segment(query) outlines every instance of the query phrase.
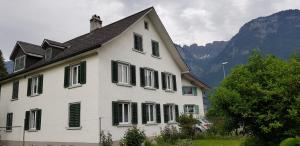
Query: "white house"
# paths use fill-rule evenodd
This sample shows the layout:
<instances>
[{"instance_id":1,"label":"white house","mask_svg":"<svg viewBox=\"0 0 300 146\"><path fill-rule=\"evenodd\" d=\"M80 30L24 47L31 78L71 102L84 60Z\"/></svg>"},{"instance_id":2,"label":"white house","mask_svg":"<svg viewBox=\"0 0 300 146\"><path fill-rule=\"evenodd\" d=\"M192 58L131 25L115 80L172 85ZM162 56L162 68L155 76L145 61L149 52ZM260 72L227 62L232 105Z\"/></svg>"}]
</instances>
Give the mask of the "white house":
<instances>
[{"instance_id":1,"label":"white house","mask_svg":"<svg viewBox=\"0 0 300 146\"><path fill-rule=\"evenodd\" d=\"M202 91L209 88L192 75L174 45L153 7L151 7L118 21L102 27L102 22L99 16L94 15L90 21L90 32L63 43L45 39L40 46L18 41L15 46L10 57L14 62L14 73L0 80L1 87L0 102L0 133L2 146L20 146L24 144L28 146L95 146L99 144L100 130L111 133L114 141L120 140L127 128L134 126L144 130L147 136L154 136L159 134L161 128L169 124L176 124L176 117L183 113L191 113L198 117L204 116L203 99Z\"/></svg>"}]
</instances>

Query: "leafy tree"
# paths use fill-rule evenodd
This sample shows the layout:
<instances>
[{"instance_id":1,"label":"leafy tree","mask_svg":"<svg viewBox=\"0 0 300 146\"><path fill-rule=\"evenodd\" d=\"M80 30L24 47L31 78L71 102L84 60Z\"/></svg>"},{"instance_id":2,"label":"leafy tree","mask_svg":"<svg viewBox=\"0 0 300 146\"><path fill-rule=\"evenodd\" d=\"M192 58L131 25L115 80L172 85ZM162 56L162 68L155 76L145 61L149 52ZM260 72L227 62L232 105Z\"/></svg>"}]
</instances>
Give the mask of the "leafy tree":
<instances>
[{"instance_id":1,"label":"leafy tree","mask_svg":"<svg viewBox=\"0 0 300 146\"><path fill-rule=\"evenodd\" d=\"M1 49L0 52L0 78L6 77L8 75L5 65L3 55Z\"/></svg>"},{"instance_id":2,"label":"leafy tree","mask_svg":"<svg viewBox=\"0 0 300 146\"><path fill-rule=\"evenodd\" d=\"M254 51L247 64L235 67L227 77L223 81L220 86L211 97L212 106L208 114L223 117L223 119L231 127L226 130L231 131L240 127L243 127L245 133L255 137L266 145L276 145L285 138L299 136L300 134L300 59L296 56L291 57L287 62L273 56L269 56L265 57Z\"/></svg>"}]
</instances>

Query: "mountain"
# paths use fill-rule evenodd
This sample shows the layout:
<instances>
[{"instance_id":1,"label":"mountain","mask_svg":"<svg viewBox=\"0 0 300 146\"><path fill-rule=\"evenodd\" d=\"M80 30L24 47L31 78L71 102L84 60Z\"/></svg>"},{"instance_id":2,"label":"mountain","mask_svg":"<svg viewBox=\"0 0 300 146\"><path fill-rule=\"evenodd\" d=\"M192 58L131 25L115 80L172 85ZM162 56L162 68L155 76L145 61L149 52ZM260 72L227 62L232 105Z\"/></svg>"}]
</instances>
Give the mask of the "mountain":
<instances>
[{"instance_id":1,"label":"mountain","mask_svg":"<svg viewBox=\"0 0 300 146\"><path fill-rule=\"evenodd\" d=\"M229 62L224 66L226 73L230 72L231 68L239 64L243 64L247 62L247 60L253 49L255 49L263 54L271 54L283 59L287 59L294 53L300 50L300 10L286 10L264 17L260 17L252 20L241 27L238 33L234 36L227 42L225 44L224 48L221 47L217 49L215 48L211 48L210 47L211 51L205 51L202 47L194 47L198 45L184 46L183 45L181 53L184 53L184 58L192 69L193 72L202 80L210 85L214 87L218 85L223 78L222 62ZM212 53L210 52L218 50L217 52ZM203 59L207 56L207 60ZM190 56L199 56L197 57L192 57ZM203 50L199 51L201 48ZM190 49L195 48L197 49ZM188 56L189 58L185 57Z\"/></svg>"}]
</instances>

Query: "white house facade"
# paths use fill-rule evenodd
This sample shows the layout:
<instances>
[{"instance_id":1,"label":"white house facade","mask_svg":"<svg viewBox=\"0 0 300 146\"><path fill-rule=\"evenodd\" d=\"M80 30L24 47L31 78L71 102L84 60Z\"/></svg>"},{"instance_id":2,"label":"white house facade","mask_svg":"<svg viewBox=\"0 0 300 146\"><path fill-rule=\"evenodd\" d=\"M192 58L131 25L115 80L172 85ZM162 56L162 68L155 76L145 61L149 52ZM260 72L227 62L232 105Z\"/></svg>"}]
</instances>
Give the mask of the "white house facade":
<instances>
[{"instance_id":1,"label":"white house facade","mask_svg":"<svg viewBox=\"0 0 300 146\"><path fill-rule=\"evenodd\" d=\"M90 21L92 30L88 33L63 43L53 41L45 39L40 46L18 41L10 57L15 63L14 68L15 72L0 81L1 86L0 101L0 140L2 145L9 146L17 146L22 145L33 146L95 146L99 144L100 130L111 133L114 141L120 140L127 129L135 126L144 130L147 136L154 136L160 134L160 129L167 125L176 125L176 117L181 114L188 113L192 114L196 117L204 116L203 98L202 91L209 88L194 77L189 71L188 67L183 61L156 13L152 7L103 27L99 16L94 15Z\"/></svg>"}]
</instances>

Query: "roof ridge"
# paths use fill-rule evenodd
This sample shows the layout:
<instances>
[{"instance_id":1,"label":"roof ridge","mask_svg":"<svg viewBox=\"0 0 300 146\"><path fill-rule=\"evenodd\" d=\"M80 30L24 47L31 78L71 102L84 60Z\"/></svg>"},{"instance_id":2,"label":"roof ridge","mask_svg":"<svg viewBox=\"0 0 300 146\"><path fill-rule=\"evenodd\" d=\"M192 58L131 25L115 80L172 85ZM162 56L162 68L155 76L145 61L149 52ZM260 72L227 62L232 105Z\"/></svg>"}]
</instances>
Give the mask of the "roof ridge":
<instances>
[{"instance_id":1,"label":"roof ridge","mask_svg":"<svg viewBox=\"0 0 300 146\"><path fill-rule=\"evenodd\" d=\"M21 43L34 46L41 47L41 46L34 44L22 41L17 41L17 43Z\"/></svg>"},{"instance_id":2,"label":"roof ridge","mask_svg":"<svg viewBox=\"0 0 300 146\"><path fill-rule=\"evenodd\" d=\"M80 37L82 37L91 33L92 32L96 32L94 31L100 30L104 28L108 27L114 24L127 19L134 16L144 12L147 11L152 10L150 9L154 9L154 7L152 6L148 8L133 14L124 18L118 20L102 27L100 28L98 28L90 32L86 33L74 38L67 41L61 44L69 43L67 42L69 42Z\"/></svg>"}]
</instances>

